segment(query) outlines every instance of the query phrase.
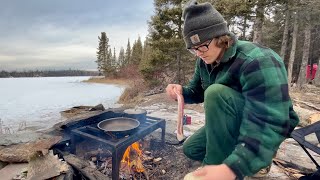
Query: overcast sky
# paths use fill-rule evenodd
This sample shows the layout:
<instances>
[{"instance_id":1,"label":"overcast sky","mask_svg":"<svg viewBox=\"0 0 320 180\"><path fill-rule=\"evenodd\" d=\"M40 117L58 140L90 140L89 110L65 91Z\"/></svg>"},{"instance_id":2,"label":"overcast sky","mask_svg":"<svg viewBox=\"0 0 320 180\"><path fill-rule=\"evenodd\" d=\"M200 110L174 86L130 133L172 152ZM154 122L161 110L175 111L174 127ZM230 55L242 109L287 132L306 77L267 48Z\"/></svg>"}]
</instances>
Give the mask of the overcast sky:
<instances>
[{"instance_id":1,"label":"overcast sky","mask_svg":"<svg viewBox=\"0 0 320 180\"><path fill-rule=\"evenodd\" d=\"M96 69L96 49L98 45L98 37L102 32L106 32L111 48L115 47L117 52L117 57L121 46L125 48L129 37L131 44L140 36L143 41L148 32L148 27L147 22L154 13L153 0L46 0L0 0L0 70L16 70L20 71L24 70L63 69Z\"/></svg>"}]
</instances>

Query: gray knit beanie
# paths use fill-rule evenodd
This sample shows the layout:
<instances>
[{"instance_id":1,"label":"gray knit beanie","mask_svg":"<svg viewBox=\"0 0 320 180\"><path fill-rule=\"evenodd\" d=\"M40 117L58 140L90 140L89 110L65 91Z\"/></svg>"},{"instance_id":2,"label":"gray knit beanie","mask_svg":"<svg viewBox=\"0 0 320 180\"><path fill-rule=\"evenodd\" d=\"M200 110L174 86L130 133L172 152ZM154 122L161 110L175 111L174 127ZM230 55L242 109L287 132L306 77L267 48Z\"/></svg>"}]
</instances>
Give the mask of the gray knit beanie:
<instances>
[{"instance_id":1,"label":"gray knit beanie","mask_svg":"<svg viewBox=\"0 0 320 180\"><path fill-rule=\"evenodd\" d=\"M188 49L192 47L203 43L208 40L227 34L231 35L232 33L228 30L226 22L220 13L209 3L203 3L199 4L194 0L188 2L183 12L184 23L184 27L183 32L184 40Z\"/></svg>"}]
</instances>

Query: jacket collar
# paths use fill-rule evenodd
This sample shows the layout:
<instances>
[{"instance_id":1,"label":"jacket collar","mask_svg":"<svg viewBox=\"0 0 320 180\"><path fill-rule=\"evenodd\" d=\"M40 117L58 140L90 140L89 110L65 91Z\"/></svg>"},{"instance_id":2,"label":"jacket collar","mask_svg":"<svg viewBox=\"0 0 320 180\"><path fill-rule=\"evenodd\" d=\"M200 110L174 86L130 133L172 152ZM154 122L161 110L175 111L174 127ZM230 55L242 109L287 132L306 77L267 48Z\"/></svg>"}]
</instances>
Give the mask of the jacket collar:
<instances>
[{"instance_id":1,"label":"jacket collar","mask_svg":"<svg viewBox=\"0 0 320 180\"><path fill-rule=\"evenodd\" d=\"M231 58L235 56L237 47L238 41L236 37L233 37L234 41L233 45L225 51L223 56L221 60L219 61L223 63L224 63L228 62Z\"/></svg>"}]
</instances>

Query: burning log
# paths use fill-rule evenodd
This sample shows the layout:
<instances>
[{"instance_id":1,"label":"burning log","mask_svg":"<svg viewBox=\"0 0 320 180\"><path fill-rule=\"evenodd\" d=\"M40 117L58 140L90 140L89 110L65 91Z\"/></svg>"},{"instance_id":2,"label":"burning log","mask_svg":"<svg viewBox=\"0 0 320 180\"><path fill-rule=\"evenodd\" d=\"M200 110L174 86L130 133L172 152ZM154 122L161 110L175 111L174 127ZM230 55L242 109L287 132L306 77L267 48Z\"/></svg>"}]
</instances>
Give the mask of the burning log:
<instances>
[{"instance_id":1,"label":"burning log","mask_svg":"<svg viewBox=\"0 0 320 180\"><path fill-rule=\"evenodd\" d=\"M149 177L147 172L145 168L144 167L142 159L144 159L145 155L143 155L142 151L140 148L140 144L137 142L134 143L126 149L126 150L121 161L121 162L126 164L129 169L129 173L132 170L134 172L142 173L145 177L148 180L149 180Z\"/></svg>"}]
</instances>

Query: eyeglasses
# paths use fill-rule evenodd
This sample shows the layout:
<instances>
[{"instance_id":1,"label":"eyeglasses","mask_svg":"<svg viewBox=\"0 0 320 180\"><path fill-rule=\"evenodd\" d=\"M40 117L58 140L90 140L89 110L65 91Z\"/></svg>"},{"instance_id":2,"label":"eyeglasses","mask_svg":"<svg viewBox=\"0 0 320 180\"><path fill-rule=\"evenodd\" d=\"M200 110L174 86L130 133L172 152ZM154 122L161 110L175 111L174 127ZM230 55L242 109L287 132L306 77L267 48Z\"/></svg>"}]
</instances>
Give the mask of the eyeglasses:
<instances>
[{"instance_id":1,"label":"eyeglasses","mask_svg":"<svg viewBox=\"0 0 320 180\"><path fill-rule=\"evenodd\" d=\"M191 48L187 49L193 54L196 55L197 53L197 51L199 51L203 53L203 52L207 52L209 49L209 47L210 43L214 40L212 39L205 44L195 48Z\"/></svg>"}]
</instances>

